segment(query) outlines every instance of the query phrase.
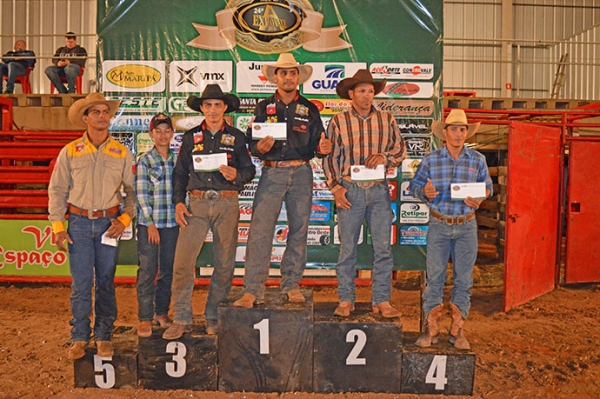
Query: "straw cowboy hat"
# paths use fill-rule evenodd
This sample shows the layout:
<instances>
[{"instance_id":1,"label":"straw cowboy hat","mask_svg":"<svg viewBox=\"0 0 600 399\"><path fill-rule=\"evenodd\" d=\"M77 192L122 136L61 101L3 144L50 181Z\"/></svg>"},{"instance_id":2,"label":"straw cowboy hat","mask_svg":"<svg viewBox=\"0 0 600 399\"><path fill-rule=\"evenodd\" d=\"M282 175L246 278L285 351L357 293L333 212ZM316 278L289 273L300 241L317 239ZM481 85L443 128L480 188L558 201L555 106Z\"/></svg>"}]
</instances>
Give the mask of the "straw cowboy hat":
<instances>
[{"instance_id":1,"label":"straw cowboy hat","mask_svg":"<svg viewBox=\"0 0 600 399\"><path fill-rule=\"evenodd\" d=\"M297 68L299 72L300 78L299 84L302 84L309 79L312 74L312 67L308 65L302 65L297 62L294 57L292 53L282 53L275 64L266 64L262 66L262 73L271 83L275 83L274 78L275 73L278 68Z\"/></svg>"},{"instance_id":2,"label":"straw cowboy hat","mask_svg":"<svg viewBox=\"0 0 600 399\"><path fill-rule=\"evenodd\" d=\"M68 114L69 121L75 126L87 128L87 124L82 119L84 112L94 105L104 104L108 106L111 119L115 115L120 105L120 101L116 100L106 100L102 93L90 93L84 98L74 102L69 109Z\"/></svg>"},{"instance_id":3,"label":"straw cowboy hat","mask_svg":"<svg viewBox=\"0 0 600 399\"><path fill-rule=\"evenodd\" d=\"M225 113L236 111L239 107L240 101L238 97L232 94L224 94L221 88L218 84L208 84L202 93L201 97L191 96L187 99L187 105L192 109L202 113L201 107L204 100L213 99L225 101L224 102L227 106Z\"/></svg>"},{"instance_id":4,"label":"straw cowboy hat","mask_svg":"<svg viewBox=\"0 0 600 399\"><path fill-rule=\"evenodd\" d=\"M365 69L359 69L354 75L353 77L344 79L339 82L336 88L336 91L339 97L345 99L350 99L348 91L354 89L358 84L363 83L368 83L373 84L375 91L375 95L382 91L386 84L388 80L375 81L369 71Z\"/></svg>"},{"instance_id":5,"label":"straw cowboy hat","mask_svg":"<svg viewBox=\"0 0 600 399\"><path fill-rule=\"evenodd\" d=\"M466 115L463 109L453 109L448 115L444 122L440 121L433 121L431 127L432 133L442 140L446 140L443 130L446 126L451 125L468 126L468 132L466 138L473 136L479 128L481 122L473 123L468 123Z\"/></svg>"}]
</instances>

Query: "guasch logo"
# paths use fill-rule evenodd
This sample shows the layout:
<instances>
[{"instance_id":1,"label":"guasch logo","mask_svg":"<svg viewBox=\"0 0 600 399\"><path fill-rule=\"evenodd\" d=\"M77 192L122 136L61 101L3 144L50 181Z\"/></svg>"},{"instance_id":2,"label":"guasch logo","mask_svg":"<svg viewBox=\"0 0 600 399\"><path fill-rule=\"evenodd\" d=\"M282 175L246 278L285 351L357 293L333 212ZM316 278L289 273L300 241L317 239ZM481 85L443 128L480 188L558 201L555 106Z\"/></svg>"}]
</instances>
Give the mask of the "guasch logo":
<instances>
[{"instance_id":1,"label":"guasch logo","mask_svg":"<svg viewBox=\"0 0 600 399\"><path fill-rule=\"evenodd\" d=\"M300 47L312 52L327 52L351 47L351 44L338 37L345 30L345 25L328 28L322 28L323 15L315 11L308 0L230 0L225 9L216 13L217 26L210 26L198 24L193 24L200 35L186 44L190 46L211 50L231 50L237 45L257 53L272 54L278 54L291 51Z\"/></svg>"}]
</instances>

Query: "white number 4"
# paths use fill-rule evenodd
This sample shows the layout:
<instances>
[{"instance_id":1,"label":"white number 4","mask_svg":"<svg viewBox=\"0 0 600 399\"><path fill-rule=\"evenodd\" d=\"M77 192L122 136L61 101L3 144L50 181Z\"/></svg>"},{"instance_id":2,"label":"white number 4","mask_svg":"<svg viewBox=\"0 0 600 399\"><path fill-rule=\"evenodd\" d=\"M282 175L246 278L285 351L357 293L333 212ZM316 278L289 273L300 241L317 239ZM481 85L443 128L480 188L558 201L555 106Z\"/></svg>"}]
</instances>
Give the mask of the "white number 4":
<instances>
[{"instance_id":1,"label":"white number 4","mask_svg":"<svg viewBox=\"0 0 600 399\"><path fill-rule=\"evenodd\" d=\"M430 366L426 376L425 383L428 384L435 384L435 390L443 390L447 384L446 371L447 356L443 355L435 355Z\"/></svg>"}]
</instances>

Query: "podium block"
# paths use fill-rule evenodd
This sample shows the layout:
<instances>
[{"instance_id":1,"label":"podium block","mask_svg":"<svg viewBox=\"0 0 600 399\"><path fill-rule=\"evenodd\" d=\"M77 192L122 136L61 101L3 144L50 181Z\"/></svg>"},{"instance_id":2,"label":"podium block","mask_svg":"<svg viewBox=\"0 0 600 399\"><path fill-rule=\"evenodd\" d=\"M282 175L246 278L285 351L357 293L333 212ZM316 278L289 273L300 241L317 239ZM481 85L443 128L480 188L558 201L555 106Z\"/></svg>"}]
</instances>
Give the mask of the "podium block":
<instances>
[{"instance_id":1,"label":"podium block","mask_svg":"<svg viewBox=\"0 0 600 399\"><path fill-rule=\"evenodd\" d=\"M314 363L313 386L315 392L331 393L336 392L374 392L399 393L401 388L402 344L402 329L400 319L386 319L371 312L371 303L356 303L354 312L348 317L344 318L332 315L338 303L315 303L314 308Z\"/></svg>"},{"instance_id":2,"label":"podium block","mask_svg":"<svg viewBox=\"0 0 600 399\"><path fill-rule=\"evenodd\" d=\"M74 373L75 387L84 388L90 387L107 389L116 388L137 388L137 336L132 333L130 328L128 330L120 328L120 333L113 334L113 339L114 355L111 357L100 357L96 355L97 350L95 345L91 345L86 349L86 353L84 357L74 361Z\"/></svg>"},{"instance_id":3,"label":"podium block","mask_svg":"<svg viewBox=\"0 0 600 399\"><path fill-rule=\"evenodd\" d=\"M206 335L206 328L204 320L194 319L192 332L184 334L180 339L170 341L162 339L163 329L154 329L151 337L138 339L138 369L139 387L156 390L183 389L209 391L217 391L217 337Z\"/></svg>"},{"instance_id":4,"label":"podium block","mask_svg":"<svg viewBox=\"0 0 600 399\"><path fill-rule=\"evenodd\" d=\"M439 343L427 348L420 348L414 345L418 335L417 333L405 334L403 345L402 374L402 393L423 394L471 395L473 390L476 355L472 352L456 349L447 342L447 334L441 334Z\"/></svg>"},{"instance_id":5,"label":"podium block","mask_svg":"<svg viewBox=\"0 0 600 399\"><path fill-rule=\"evenodd\" d=\"M312 388L313 338L313 309L312 290L301 290L306 298L306 303L289 303L278 288L266 290L264 304L248 309L235 307L231 304L243 294L240 289L232 290L229 296L219 307L219 344L218 348L219 370L219 389L226 391L279 392L301 391L310 392Z\"/></svg>"}]
</instances>

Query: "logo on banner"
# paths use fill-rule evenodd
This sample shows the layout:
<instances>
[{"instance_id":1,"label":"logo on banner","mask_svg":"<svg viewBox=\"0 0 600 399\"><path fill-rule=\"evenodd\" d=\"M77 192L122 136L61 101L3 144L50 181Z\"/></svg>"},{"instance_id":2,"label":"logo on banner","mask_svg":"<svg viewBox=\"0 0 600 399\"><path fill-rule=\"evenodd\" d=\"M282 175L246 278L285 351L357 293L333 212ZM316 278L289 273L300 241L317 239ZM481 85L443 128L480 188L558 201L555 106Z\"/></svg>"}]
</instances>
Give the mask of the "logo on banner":
<instances>
[{"instance_id":1,"label":"logo on banner","mask_svg":"<svg viewBox=\"0 0 600 399\"><path fill-rule=\"evenodd\" d=\"M194 112L192 109L187 106L187 97L170 97L168 100L168 109L170 113L190 113Z\"/></svg>"},{"instance_id":2,"label":"logo on banner","mask_svg":"<svg viewBox=\"0 0 600 399\"><path fill-rule=\"evenodd\" d=\"M428 116L432 115L434 108L433 101L421 100L387 100L377 99L374 105L378 110L388 112L394 115L424 116Z\"/></svg>"},{"instance_id":3,"label":"logo on banner","mask_svg":"<svg viewBox=\"0 0 600 399\"><path fill-rule=\"evenodd\" d=\"M244 190L239 193L239 198L242 199L250 199L254 198L258 185L258 179L254 178L250 183L246 184Z\"/></svg>"},{"instance_id":4,"label":"logo on banner","mask_svg":"<svg viewBox=\"0 0 600 399\"><path fill-rule=\"evenodd\" d=\"M420 137L411 136L409 137L405 137L405 142L408 155L412 157L423 157L431 151L431 141L430 136Z\"/></svg>"},{"instance_id":5,"label":"logo on banner","mask_svg":"<svg viewBox=\"0 0 600 399\"><path fill-rule=\"evenodd\" d=\"M311 211L310 220L312 222L327 222L330 220L331 208L331 202L313 202Z\"/></svg>"},{"instance_id":6,"label":"logo on banner","mask_svg":"<svg viewBox=\"0 0 600 399\"><path fill-rule=\"evenodd\" d=\"M427 240L428 226L400 226L400 245L419 246L423 246L427 245Z\"/></svg>"},{"instance_id":7,"label":"logo on banner","mask_svg":"<svg viewBox=\"0 0 600 399\"><path fill-rule=\"evenodd\" d=\"M382 97L401 98L430 98L433 94L433 82L388 82L378 96Z\"/></svg>"},{"instance_id":8,"label":"logo on banner","mask_svg":"<svg viewBox=\"0 0 600 399\"><path fill-rule=\"evenodd\" d=\"M401 205L400 212L400 223L423 224L427 223L429 220L429 209L427 205L420 203L406 203Z\"/></svg>"},{"instance_id":9,"label":"logo on banner","mask_svg":"<svg viewBox=\"0 0 600 399\"><path fill-rule=\"evenodd\" d=\"M407 178L413 178L421 162L421 159L413 159L407 158L402 161L402 167L401 165L402 173L402 177Z\"/></svg>"},{"instance_id":10,"label":"logo on banner","mask_svg":"<svg viewBox=\"0 0 600 399\"><path fill-rule=\"evenodd\" d=\"M139 132L145 132L149 131L150 121L153 115L120 115L113 118L110 125L109 129L112 133L112 131Z\"/></svg>"},{"instance_id":11,"label":"logo on banner","mask_svg":"<svg viewBox=\"0 0 600 399\"><path fill-rule=\"evenodd\" d=\"M109 70L106 74L106 79L112 84L124 88L130 88L134 89L141 88L146 88L155 85L161 80L162 76L160 71L152 67L145 65L131 65L127 64L115 67Z\"/></svg>"},{"instance_id":12,"label":"logo on banner","mask_svg":"<svg viewBox=\"0 0 600 399\"><path fill-rule=\"evenodd\" d=\"M231 90L233 80L232 76L233 70L231 61L211 61L173 61L169 63L170 73L170 92L190 92L194 93L203 91L208 84L218 84L225 93Z\"/></svg>"},{"instance_id":13,"label":"logo on banner","mask_svg":"<svg viewBox=\"0 0 600 399\"><path fill-rule=\"evenodd\" d=\"M305 63L313 68L313 72L310 78L303 86L303 93L312 94L329 94L336 95L336 88L340 81L346 76L352 75L361 68L366 68L366 63L338 63L334 64L328 63L315 62L313 63Z\"/></svg>"},{"instance_id":14,"label":"logo on banner","mask_svg":"<svg viewBox=\"0 0 600 399\"><path fill-rule=\"evenodd\" d=\"M413 64L391 63L373 63L370 67L370 71L375 79L380 79L384 78L391 79L405 79L428 80L433 78L433 73L434 69L433 64Z\"/></svg>"},{"instance_id":15,"label":"logo on banner","mask_svg":"<svg viewBox=\"0 0 600 399\"><path fill-rule=\"evenodd\" d=\"M165 99L158 97L144 97L129 96L125 97L108 97L109 100L120 100L120 112L125 113L149 113L154 114L165 111Z\"/></svg>"},{"instance_id":16,"label":"logo on banner","mask_svg":"<svg viewBox=\"0 0 600 399\"><path fill-rule=\"evenodd\" d=\"M239 201L239 208L240 216L239 220L242 221L250 221L252 216L252 202L250 201Z\"/></svg>"},{"instance_id":17,"label":"logo on banner","mask_svg":"<svg viewBox=\"0 0 600 399\"><path fill-rule=\"evenodd\" d=\"M390 195L390 200L392 201L396 201L398 196L398 182L394 180L389 180L391 181L387 181L387 183Z\"/></svg>"},{"instance_id":18,"label":"logo on banner","mask_svg":"<svg viewBox=\"0 0 600 399\"><path fill-rule=\"evenodd\" d=\"M427 134L431 133L431 127L432 119L407 119L400 117L396 118L399 129L402 134Z\"/></svg>"},{"instance_id":19,"label":"logo on banner","mask_svg":"<svg viewBox=\"0 0 600 399\"><path fill-rule=\"evenodd\" d=\"M352 45L339 37L341 33L345 31L345 26L322 28L323 15L315 11L308 0L267 0L263 1L229 0L226 8L216 13L217 27L192 23L194 27L200 34L186 45L209 50L231 50L237 45L253 52L267 54L277 54L289 52L302 46L306 51L318 52L328 52L352 47Z\"/></svg>"},{"instance_id":20,"label":"logo on banner","mask_svg":"<svg viewBox=\"0 0 600 399\"><path fill-rule=\"evenodd\" d=\"M418 198L413 197L410 193L409 189L410 181L403 181L401 184L401 196L400 200L404 202L420 202Z\"/></svg>"},{"instance_id":21,"label":"logo on banner","mask_svg":"<svg viewBox=\"0 0 600 399\"><path fill-rule=\"evenodd\" d=\"M331 230L330 226L309 226L308 228L307 241L307 245L316 246L320 246L329 245L331 241Z\"/></svg>"}]
</instances>

